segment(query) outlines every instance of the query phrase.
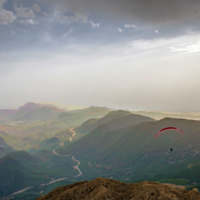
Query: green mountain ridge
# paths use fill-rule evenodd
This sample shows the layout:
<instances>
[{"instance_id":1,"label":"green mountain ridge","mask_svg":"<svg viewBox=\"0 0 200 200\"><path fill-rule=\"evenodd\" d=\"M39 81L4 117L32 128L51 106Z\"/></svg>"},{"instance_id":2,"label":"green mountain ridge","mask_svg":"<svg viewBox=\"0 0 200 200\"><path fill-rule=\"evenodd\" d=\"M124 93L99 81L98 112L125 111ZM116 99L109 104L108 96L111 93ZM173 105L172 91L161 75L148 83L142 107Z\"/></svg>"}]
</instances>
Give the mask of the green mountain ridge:
<instances>
[{"instance_id":1,"label":"green mountain ridge","mask_svg":"<svg viewBox=\"0 0 200 200\"><path fill-rule=\"evenodd\" d=\"M86 109L80 110L63 112L50 119L38 122L33 122L25 124L7 125L2 126L0 135L8 145L20 142L20 149L26 148L30 154L24 151L17 152L9 148L0 148L3 152L0 161L0 180L2 180L0 187L0 197L6 196L21 189L31 186L30 194L38 194L41 183L47 184L53 180L66 177L66 181L70 181L90 180L101 176L129 182L148 180L163 182L176 183L187 185L191 187L198 186L200 179L198 175L200 168L200 121L189 120L181 119L167 118L157 121L151 118L133 114L127 111L112 111L106 108L95 107L91 107ZM155 140L155 136L158 131L169 126L173 126L182 130L184 134L172 130L164 132ZM72 160L72 155L77 160L81 163L79 167L83 175L75 178L78 172L74 167L78 163ZM72 135L71 128L80 125L75 128L76 135L70 143L69 139ZM28 114L37 112L45 107L30 111ZM54 148L58 154L71 156L58 156L53 153ZM29 191L22 193L21 198L27 195ZM8 173L9 181L5 178ZM23 147L23 143L29 144ZM169 150L173 147L173 153ZM12 184L9 180L14 181ZM20 133L20 137L16 136ZM20 182L16 181L20 178ZM57 110L57 108L52 109Z\"/></svg>"},{"instance_id":2,"label":"green mountain ridge","mask_svg":"<svg viewBox=\"0 0 200 200\"><path fill-rule=\"evenodd\" d=\"M6 148L0 147L0 159L8 154L13 151L15 151L11 148Z\"/></svg>"},{"instance_id":3,"label":"green mountain ridge","mask_svg":"<svg viewBox=\"0 0 200 200\"><path fill-rule=\"evenodd\" d=\"M90 119L85 122L80 126L75 129L76 132L78 132L86 134L88 133L97 127L98 125L103 124L112 120L116 118L118 118L132 114L130 112L126 111L118 110L120 111L112 111L108 113L108 114L101 118L98 118Z\"/></svg>"},{"instance_id":4,"label":"green mountain ridge","mask_svg":"<svg viewBox=\"0 0 200 200\"><path fill-rule=\"evenodd\" d=\"M40 108L39 109L33 110L29 112L22 117L17 119L19 121L40 121L45 120L56 117L58 114L59 116L59 114L64 112L64 110L58 109L54 107L46 106Z\"/></svg>"},{"instance_id":5,"label":"green mountain ridge","mask_svg":"<svg viewBox=\"0 0 200 200\"><path fill-rule=\"evenodd\" d=\"M99 121L100 126L98 126L84 137L79 140L76 142L74 142L71 146L67 147L70 148L65 151L76 153L75 152L81 151L79 152L86 152L83 154L96 154L96 152L99 152L103 150L101 149L110 149L112 145L123 137L124 133L127 130L122 128L138 125L138 123L151 121L149 122L153 122L156 121L150 118L132 114L126 111L112 111L102 118L97 121L96 126ZM117 132L109 132L115 130ZM78 129L83 126L80 126ZM108 122L107 123L103 123L104 122ZM103 124L100 124L102 122Z\"/></svg>"},{"instance_id":6,"label":"green mountain ridge","mask_svg":"<svg viewBox=\"0 0 200 200\"><path fill-rule=\"evenodd\" d=\"M24 152L12 152L9 154L0 159L0 197L5 196L12 193L17 191L17 190L25 188L32 180L34 184L34 178L31 174L31 169L32 167L33 169L37 162L35 158L34 158L29 154L23 151Z\"/></svg>"},{"instance_id":7,"label":"green mountain ridge","mask_svg":"<svg viewBox=\"0 0 200 200\"><path fill-rule=\"evenodd\" d=\"M70 125L71 126L75 126L79 125L88 120L92 118L97 118L102 117L109 113L110 111L110 110L106 108L95 107L91 107L89 108L88 108L80 110L71 111L64 113L62 113L57 116L57 120L60 121L64 122Z\"/></svg>"},{"instance_id":8,"label":"green mountain ridge","mask_svg":"<svg viewBox=\"0 0 200 200\"><path fill-rule=\"evenodd\" d=\"M110 112L105 116L99 119L91 119L82 124L81 126L76 128L75 131L83 133L88 133L99 126L99 125L104 124L103 126L104 131L111 131L124 128L129 126L132 125L137 124L141 122L148 121L155 121L154 119L147 117L146 117L139 115L131 114L130 112L126 111L118 110L120 111L114 111Z\"/></svg>"},{"instance_id":9,"label":"green mountain ridge","mask_svg":"<svg viewBox=\"0 0 200 200\"><path fill-rule=\"evenodd\" d=\"M94 178L102 173L107 174L110 176L118 177L120 176L125 177L125 173L129 174L129 179L132 174L139 174L142 170L144 172L151 168L151 174L154 169L159 168L164 165L170 165L183 162L189 160L200 153L199 149L200 147L200 138L199 134L200 130L200 121L166 118L162 120L153 122L142 122L139 124L133 125L123 129L105 132L104 129L105 123L99 126L91 132L79 140L66 147L56 150L61 154L65 154L67 153L72 155L84 162L90 162L91 166L97 165L94 163L101 163L101 168L95 172L96 176L90 176L90 178ZM176 131L163 132L156 140L155 137L156 133L163 128L173 126L180 128L184 133L184 135ZM114 171L105 171L105 166L112 166L116 166ZM121 168L127 169L122 174ZM171 147L175 150L173 152L169 151ZM200 177L198 177L199 183L200 181Z\"/></svg>"},{"instance_id":10,"label":"green mountain ridge","mask_svg":"<svg viewBox=\"0 0 200 200\"><path fill-rule=\"evenodd\" d=\"M40 145L40 149L48 149L54 147L55 145L59 145L60 143L60 139L57 137L52 137L52 138L42 141Z\"/></svg>"}]
</instances>

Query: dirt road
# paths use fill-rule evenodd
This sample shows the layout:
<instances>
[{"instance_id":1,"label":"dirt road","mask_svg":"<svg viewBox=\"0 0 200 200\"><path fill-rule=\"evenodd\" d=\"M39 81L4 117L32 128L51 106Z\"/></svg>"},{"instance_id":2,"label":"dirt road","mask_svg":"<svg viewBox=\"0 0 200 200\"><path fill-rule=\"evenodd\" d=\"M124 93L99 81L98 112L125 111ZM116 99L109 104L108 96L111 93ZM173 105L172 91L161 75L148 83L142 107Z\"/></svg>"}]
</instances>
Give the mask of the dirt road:
<instances>
[{"instance_id":1,"label":"dirt road","mask_svg":"<svg viewBox=\"0 0 200 200\"><path fill-rule=\"evenodd\" d=\"M71 128L70 131L72 132L72 136L70 138L70 142L74 141L73 140L72 138L77 134L74 132L74 128Z\"/></svg>"},{"instance_id":2,"label":"dirt road","mask_svg":"<svg viewBox=\"0 0 200 200\"><path fill-rule=\"evenodd\" d=\"M83 175L83 174L79 168L79 166L81 162L80 161L75 159L73 155L72 157L72 160L78 163L75 167L74 165L74 169L78 170L79 172L80 173L76 176L74 177L78 177ZM73 139L72 138L77 134L74 132L74 128L71 128L70 131L72 132L72 136L70 138L70 143ZM53 150L53 153L58 156L60 156L67 157L71 155L62 155L55 152L57 151Z\"/></svg>"}]
</instances>

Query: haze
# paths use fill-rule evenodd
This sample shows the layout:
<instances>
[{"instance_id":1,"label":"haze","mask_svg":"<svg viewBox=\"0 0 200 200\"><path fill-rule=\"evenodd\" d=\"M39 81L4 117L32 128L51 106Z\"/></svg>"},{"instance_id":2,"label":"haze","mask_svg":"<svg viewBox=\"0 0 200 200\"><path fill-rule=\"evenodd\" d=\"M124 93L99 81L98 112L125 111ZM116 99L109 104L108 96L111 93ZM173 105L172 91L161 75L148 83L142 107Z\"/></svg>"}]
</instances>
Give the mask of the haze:
<instances>
[{"instance_id":1,"label":"haze","mask_svg":"<svg viewBox=\"0 0 200 200\"><path fill-rule=\"evenodd\" d=\"M118 1L90 0L28 0L0 0L0 98L0 108L9 108L15 105L31 101L39 102L46 101L83 106L104 106L115 108L138 110L177 110L182 111L189 110L195 111L200 110L199 76L200 72L200 24L199 20L200 14L200 2L193 0L151 0L131 0Z\"/></svg>"}]
</instances>

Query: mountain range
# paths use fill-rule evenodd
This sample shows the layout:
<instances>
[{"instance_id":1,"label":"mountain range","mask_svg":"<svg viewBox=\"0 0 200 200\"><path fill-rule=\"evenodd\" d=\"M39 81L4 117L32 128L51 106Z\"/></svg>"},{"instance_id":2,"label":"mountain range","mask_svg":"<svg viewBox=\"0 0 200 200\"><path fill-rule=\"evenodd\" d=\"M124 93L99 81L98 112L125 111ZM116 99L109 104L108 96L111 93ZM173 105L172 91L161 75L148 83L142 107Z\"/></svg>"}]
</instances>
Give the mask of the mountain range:
<instances>
[{"instance_id":1,"label":"mountain range","mask_svg":"<svg viewBox=\"0 0 200 200\"><path fill-rule=\"evenodd\" d=\"M104 116L110 112L111 110L107 108L104 108L91 106L91 107L79 110L64 112L58 115L56 119L59 121L64 122L71 125L71 126L75 126L79 125L88 120L92 118L100 118Z\"/></svg>"},{"instance_id":2,"label":"mountain range","mask_svg":"<svg viewBox=\"0 0 200 200\"><path fill-rule=\"evenodd\" d=\"M104 107L90 107L79 110L67 111L53 106L49 106L42 104L28 103L16 110L0 110L1 119L5 120L5 124L0 126L0 197L6 196L26 187L32 186L35 187L25 194L30 196L25 197L19 196L19 199L33 199L43 186L55 179L65 178L71 185L71 181L91 180L100 177L114 179L131 183L149 180L164 183L173 183L179 185L183 185L189 188L195 187L200 189L200 176L197 175L200 169L200 121L172 118L164 118L158 121L150 117L144 116L127 111L120 110L114 111ZM166 131L161 134L155 140L155 136L160 129L171 126L179 128L183 131L183 135L177 131L173 130ZM80 162L79 167L83 175L77 177L77 162ZM172 147L173 151L169 151Z\"/></svg>"},{"instance_id":3,"label":"mountain range","mask_svg":"<svg viewBox=\"0 0 200 200\"><path fill-rule=\"evenodd\" d=\"M104 177L113 177L117 179L123 178L131 181L136 180L150 180L157 181L166 178L174 179L176 178L180 179L184 177L188 180L195 182L200 182L200 177L195 175L199 169L200 171L200 158L198 157L200 153L200 121L166 118L158 121L152 121L142 122L138 124L133 124L125 128L110 131L109 126L109 122L100 125L85 136L70 145L56 150L61 154L71 154L81 161L86 173L93 171L89 176L90 179L100 176L104 173ZM177 127L183 131L184 135L176 131L171 131L163 132L156 140L155 137L156 133L164 127L168 127L170 126ZM190 176L185 176L184 171L190 172ZM88 164L93 167L89 169L85 169ZM189 169L190 163L194 170ZM172 153L169 148L174 148ZM94 167L98 165L98 170ZM113 123L111 119L112 124L111 128L112 130ZM148 174L145 177L144 174Z\"/></svg>"},{"instance_id":4,"label":"mountain range","mask_svg":"<svg viewBox=\"0 0 200 200\"><path fill-rule=\"evenodd\" d=\"M3 121L16 121L14 122L20 121L24 122L39 121L54 118L59 121L64 122L72 126L81 124L82 123L91 118L97 117L101 117L108 113L110 110L106 108L96 107L91 107L78 110L67 111L65 108L61 109L54 106L56 105L49 105L29 102L22 106L17 109L1 109L0 112L0 120Z\"/></svg>"},{"instance_id":5,"label":"mountain range","mask_svg":"<svg viewBox=\"0 0 200 200\"><path fill-rule=\"evenodd\" d=\"M64 112L64 110L58 109L52 106L46 106L42 104L38 104L30 102L22 106L17 109L10 110L8 109L1 109L0 112L0 120L5 121L28 121L43 120L54 117L55 116L62 112Z\"/></svg>"},{"instance_id":6,"label":"mountain range","mask_svg":"<svg viewBox=\"0 0 200 200\"><path fill-rule=\"evenodd\" d=\"M120 110L118 111L113 111L108 113L108 114L101 118L98 118L90 119L82 124L82 125L76 128L75 131L78 132L86 134L98 127L99 125L104 124L103 126L104 130L105 128L107 129L103 131L108 131L120 129L127 127L131 125L146 121L155 121L154 119L147 117L142 116L140 115L132 114L131 112L127 111Z\"/></svg>"}]
</instances>

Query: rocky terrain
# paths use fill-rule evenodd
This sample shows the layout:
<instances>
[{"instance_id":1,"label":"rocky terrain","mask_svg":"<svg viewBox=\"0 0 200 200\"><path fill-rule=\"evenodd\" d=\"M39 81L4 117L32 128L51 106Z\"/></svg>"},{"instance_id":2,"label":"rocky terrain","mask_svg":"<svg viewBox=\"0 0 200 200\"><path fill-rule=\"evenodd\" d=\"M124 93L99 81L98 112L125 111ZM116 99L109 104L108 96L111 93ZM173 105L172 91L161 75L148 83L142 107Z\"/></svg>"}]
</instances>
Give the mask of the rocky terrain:
<instances>
[{"instance_id":1,"label":"rocky terrain","mask_svg":"<svg viewBox=\"0 0 200 200\"><path fill-rule=\"evenodd\" d=\"M126 183L120 182L116 180L112 180L104 178L98 178L91 181L82 181L71 185L63 186L57 188L48 194L44 196L36 199L39 200L67 200L65 199L74 200L108 200L106 199L113 200L139 200L137 199L146 200L196 200L200 199L200 193L194 190L189 191L182 189L175 189L171 187L164 184L154 182L146 181L138 183Z\"/></svg>"}]
</instances>

